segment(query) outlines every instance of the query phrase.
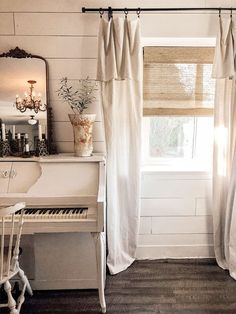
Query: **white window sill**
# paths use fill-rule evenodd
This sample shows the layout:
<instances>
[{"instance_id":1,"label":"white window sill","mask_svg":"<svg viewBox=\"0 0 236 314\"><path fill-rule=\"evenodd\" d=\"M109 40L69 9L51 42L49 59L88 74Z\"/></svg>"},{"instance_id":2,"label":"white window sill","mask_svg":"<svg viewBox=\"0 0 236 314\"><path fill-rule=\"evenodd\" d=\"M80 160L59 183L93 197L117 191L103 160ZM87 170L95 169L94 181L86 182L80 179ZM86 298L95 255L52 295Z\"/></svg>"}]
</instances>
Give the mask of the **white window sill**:
<instances>
[{"instance_id":1,"label":"white window sill","mask_svg":"<svg viewBox=\"0 0 236 314\"><path fill-rule=\"evenodd\" d=\"M211 177L212 175L212 171L208 168L201 165L193 164L161 164L157 163L155 164L146 164L141 166L141 173L157 173L186 174L200 174L207 175Z\"/></svg>"}]
</instances>

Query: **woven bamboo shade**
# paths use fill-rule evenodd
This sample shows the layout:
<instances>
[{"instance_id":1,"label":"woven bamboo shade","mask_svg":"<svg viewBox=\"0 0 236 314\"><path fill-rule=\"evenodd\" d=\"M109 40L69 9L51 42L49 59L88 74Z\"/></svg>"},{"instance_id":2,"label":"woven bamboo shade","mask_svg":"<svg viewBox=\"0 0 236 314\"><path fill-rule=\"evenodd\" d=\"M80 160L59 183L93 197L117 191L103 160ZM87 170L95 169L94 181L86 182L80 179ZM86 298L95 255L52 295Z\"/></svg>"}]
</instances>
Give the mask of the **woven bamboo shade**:
<instances>
[{"instance_id":1,"label":"woven bamboo shade","mask_svg":"<svg viewBox=\"0 0 236 314\"><path fill-rule=\"evenodd\" d=\"M190 115L194 116L213 115L214 95L214 90L215 82L211 77L212 65L214 53L214 48L208 47L144 47L144 115Z\"/></svg>"}]
</instances>

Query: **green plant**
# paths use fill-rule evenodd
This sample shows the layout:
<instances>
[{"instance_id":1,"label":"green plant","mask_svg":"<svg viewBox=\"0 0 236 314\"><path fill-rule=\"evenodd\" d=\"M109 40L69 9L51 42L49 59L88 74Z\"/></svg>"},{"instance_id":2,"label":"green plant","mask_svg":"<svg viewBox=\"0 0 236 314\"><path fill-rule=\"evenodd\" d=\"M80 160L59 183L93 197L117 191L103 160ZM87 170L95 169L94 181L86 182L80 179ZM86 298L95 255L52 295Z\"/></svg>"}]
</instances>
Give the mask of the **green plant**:
<instances>
[{"instance_id":1,"label":"green plant","mask_svg":"<svg viewBox=\"0 0 236 314\"><path fill-rule=\"evenodd\" d=\"M78 86L76 90L74 86L70 85L69 85L67 77L63 77L60 82L61 84L60 88L57 91L58 95L63 101L68 103L73 111L76 113L82 114L85 109L87 109L89 104L93 102L96 98L93 93L97 90L97 84L96 82L89 79L89 76L88 78L79 80Z\"/></svg>"}]
</instances>

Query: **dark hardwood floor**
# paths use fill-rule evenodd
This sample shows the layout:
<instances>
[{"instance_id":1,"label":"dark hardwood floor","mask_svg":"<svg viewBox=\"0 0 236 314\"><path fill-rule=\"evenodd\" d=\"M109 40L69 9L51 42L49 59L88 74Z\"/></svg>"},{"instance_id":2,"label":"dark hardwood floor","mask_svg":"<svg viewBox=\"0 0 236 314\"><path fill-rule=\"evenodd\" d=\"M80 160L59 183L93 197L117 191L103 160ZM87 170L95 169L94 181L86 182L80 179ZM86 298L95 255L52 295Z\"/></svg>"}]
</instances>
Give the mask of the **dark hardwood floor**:
<instances>
[{"instance_id":1,"label":"dark hardwood floor","mask_svg":"<svg viewBox=\"0 0 236 314\"><path fill-rule=\"evenodd\" d=\"M179 260L137 261L127 270L117 275L107 277L106 290L107 313L131 313L140 314L163 313L186 314L190 313L199 314L216 313L214 314L232 313L236 314L236 282L229 276L228 272L221 269L217 266L214 260L204 259L198 260L193 259L189 260ZM40 313L49 314L100 313L97 290L68 290L66 291L36 291L32 298L27 296L26 300L22 308L21 314L35 314Z\"/></svg>"}]
</instances>

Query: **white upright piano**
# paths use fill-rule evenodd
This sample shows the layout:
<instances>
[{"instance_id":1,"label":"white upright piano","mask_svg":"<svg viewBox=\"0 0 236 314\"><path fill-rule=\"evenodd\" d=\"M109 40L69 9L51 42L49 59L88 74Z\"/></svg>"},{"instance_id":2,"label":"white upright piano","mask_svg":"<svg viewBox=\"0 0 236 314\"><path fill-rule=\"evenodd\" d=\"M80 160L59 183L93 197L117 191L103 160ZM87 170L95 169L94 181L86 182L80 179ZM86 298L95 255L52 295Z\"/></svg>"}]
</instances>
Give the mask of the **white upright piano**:
<instances>
[{"instance_id":1,"label":"white upright piano","mask_svg":"<svg viewBox=\"0 0 236 314\"><path fill-rule=\"evenodd\" d=\"M81 289L98 288L99 296L102 312L106 313L106 307L104 294L105 278L105 241L104 237L105 215L105 157L97 153L90 157L75 157L69 154L60 154L45 157L23 158L8 157L0 159L0 207L13 204L19 201L25 201L27 205L24 217L24 221L22 245L23 250L22 261L27 274L30 279L33 289Z\"/></svg>"}]
</instances>

